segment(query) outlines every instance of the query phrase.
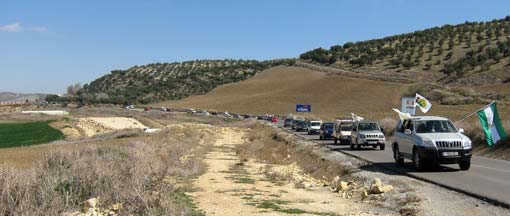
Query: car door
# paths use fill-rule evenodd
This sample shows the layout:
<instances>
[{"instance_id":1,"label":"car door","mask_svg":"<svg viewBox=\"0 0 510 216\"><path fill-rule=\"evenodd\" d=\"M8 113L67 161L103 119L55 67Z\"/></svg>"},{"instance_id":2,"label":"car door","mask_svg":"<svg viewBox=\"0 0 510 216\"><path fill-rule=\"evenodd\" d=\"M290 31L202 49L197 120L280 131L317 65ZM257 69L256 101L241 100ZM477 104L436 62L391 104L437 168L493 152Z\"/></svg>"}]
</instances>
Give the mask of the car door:
<instances>
[{"instance_id":1,"label":"car door","mask_svg":"<svg viewBox=\"0 0 510 216\"><path fill-rule=\"evenodd\" d=\"M358 144L356 143L357 139L358 129L358 124L354 124L351 131L351 142L355 144Z\"/></svg>"},{"instance_id":2,"label":"car door","mask_svg":"<svg viewBox=\"0 0 510 216\"><path fill-rule=\"evenodd\" d=\"M320 127L319 132L319 136L321 136L321 138L324 134L325 130L324 124L321 124Z\"/></svg>"},{"instance_id":3,"label":"car door","mask_svg":"<svg viewBox=\"0 0 510 216\"><path fill-rule=\"evenodd\" d=\"M402 154L409 158L412 157L412 152L414 144L413 140L414 128L414 122L411 120L405 120L403 126L401 133L401 142L399 142L399 149ZM411 130L411 134L405 134L406 129L407 130Z\"/></svg>"},{"instance_id":4,"label":"car door","mask_svg":"<svg viewBox=\"0 0 510 216\"><path fill-rule=\"evenodd\" d=\"M340 134L340 130L341 124L340 122L336 122L334 126L333 132L333 136L337 138L337 139L341 139Z\"/></svg>"}]
</instances>

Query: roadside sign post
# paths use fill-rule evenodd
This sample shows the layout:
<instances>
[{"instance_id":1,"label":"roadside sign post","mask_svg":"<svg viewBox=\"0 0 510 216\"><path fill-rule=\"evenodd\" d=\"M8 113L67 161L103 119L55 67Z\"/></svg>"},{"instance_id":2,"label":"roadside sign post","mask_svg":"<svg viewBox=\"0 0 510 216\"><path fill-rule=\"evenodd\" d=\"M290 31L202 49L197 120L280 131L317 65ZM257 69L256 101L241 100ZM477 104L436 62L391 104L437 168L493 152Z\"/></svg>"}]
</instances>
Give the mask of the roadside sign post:
<instances>
[{"instance_id":1,"label":"roadside sign post","mask_svg":"<svg viewBox=\"0 0 510 216\"><path fill-rule=\"evenodd\" d=\"M296 112L311 112L311 105L309 104L296 104Z\"/></svg>"},{"instance_id":2,"label":"roadside sign post","mask_svg":"<svg viewBox=\"0 0 510 216\"><path fill-rule=\"evenodd\" d=\"M415 97L402 97L402 105L401 110L403 113L407 113L413 116L416 114Z\"/></svg>"}]
</instances>

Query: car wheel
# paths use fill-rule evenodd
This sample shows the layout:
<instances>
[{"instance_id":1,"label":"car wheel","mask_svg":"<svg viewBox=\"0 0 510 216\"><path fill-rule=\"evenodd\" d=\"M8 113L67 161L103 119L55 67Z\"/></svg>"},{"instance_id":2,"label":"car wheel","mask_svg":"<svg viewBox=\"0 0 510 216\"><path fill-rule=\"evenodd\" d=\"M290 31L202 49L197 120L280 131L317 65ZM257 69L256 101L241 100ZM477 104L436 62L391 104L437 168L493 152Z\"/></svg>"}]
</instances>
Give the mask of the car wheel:
<instances>
[{"instance_id":1,"label":"car wheel","mask_svg":"<svg viewBox=\"0 0 510 216\"><path fill-rule=\"evenodd\" d=\"M394 154L395 164L398 166L403 166L404 164L404 157L403 159L400 155L400 153L397 145L394 150Z\"/></svg>"},{"instance_id":2,"label":"car wheel","mask_svg":"<svg viewBox=\"0 0 510 216\"><path fill-rule=\"evenodd\" d=\"M320 134L319 136L319 140L323 140L323 138Z\"/></svg>"},{"instance_id":3,"label":"car wheel","mask_svg":"<svg viewBox=\"0 0 510 216\"><path fill-rule=\"evenodd\" d=\"M424 168L423 164L423 160L419 153L420 152L415 149L413 151L413 164L415 168L415 169L420 170L422 170Z\"/></svg>"},{"instance_id":4,"label":"car wheel","mask_svg":"<svg viewBox=\"0 0 510 216\"><path fill-rule=\"evenodd\" d=\"M385 144L380 144L379 146L380 150L385 150Z\"/></svg>"},{"instance_id":5,"label":"car wheel","mask_svg":"<svg viewBox=\"0 0 510 216\"><path fill-rule=\"evenodd\" d=\"M470 168L470 160L464 160L459 162L459 166L461 170L469 170Z\"/></svg>"}]
</instances>

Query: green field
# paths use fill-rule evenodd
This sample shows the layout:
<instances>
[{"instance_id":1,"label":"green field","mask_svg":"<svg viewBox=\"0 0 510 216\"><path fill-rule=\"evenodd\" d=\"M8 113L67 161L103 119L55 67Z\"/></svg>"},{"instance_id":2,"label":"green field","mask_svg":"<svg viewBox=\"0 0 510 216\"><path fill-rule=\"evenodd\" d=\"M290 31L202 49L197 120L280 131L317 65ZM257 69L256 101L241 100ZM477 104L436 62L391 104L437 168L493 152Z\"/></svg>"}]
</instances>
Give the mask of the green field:
<instances>
[{"instance_id":1,"label":"green field","mask_svg":"<svg viewBox=\"0 0 510 216\"><path fill-rule=\"evenodd\" d=\"M0 123L0 148L4 148L26 146L34 145L39 144L46 143L65 138L62 132L49 126L49 122L30 122L28 123Z\"/></svg>"}]
</instances>

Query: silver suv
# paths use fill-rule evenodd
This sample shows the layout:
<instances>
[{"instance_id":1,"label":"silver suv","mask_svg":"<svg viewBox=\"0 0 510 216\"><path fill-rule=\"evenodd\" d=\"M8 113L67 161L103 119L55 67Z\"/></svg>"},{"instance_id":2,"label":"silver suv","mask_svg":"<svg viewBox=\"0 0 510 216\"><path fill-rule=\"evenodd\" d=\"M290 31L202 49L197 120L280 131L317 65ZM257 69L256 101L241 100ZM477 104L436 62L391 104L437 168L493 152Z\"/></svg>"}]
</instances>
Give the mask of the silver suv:
<instances>
[{"instance_id":1,"label":"silver suv","mask_svg":"<svg viewBox=\"0 0 510 216\"><path fill-rule=\"evenodd\" d=\"M440 117L423 116L407 119L403 121L399 121L394 133L394 142L392 146L395 163L400 166L404 164L404 158L412 160L413 164L416 169L422 169L428 165L435 166L442 164L453 164L458 163L461 170L468 170L470 167L470 163L472 152L471 140L463 134L463 129L457 129L452 122L448 119Z\"/></svg>"},{"instance_id":2,"label":"silver suv","mask_svg":"<svg viewBox=\"0 0 510 216\"><path fill-rule=\"evenodd\" d=\"M361 121L354 122L352 129L351 136L351 143L350 148L353 149L355 148L359 149L363 146L371 146L376 149L378 145L381 151L385 149L385 137L378 123L371 121L363 120Z\"/></svg>"}]
</instances>

